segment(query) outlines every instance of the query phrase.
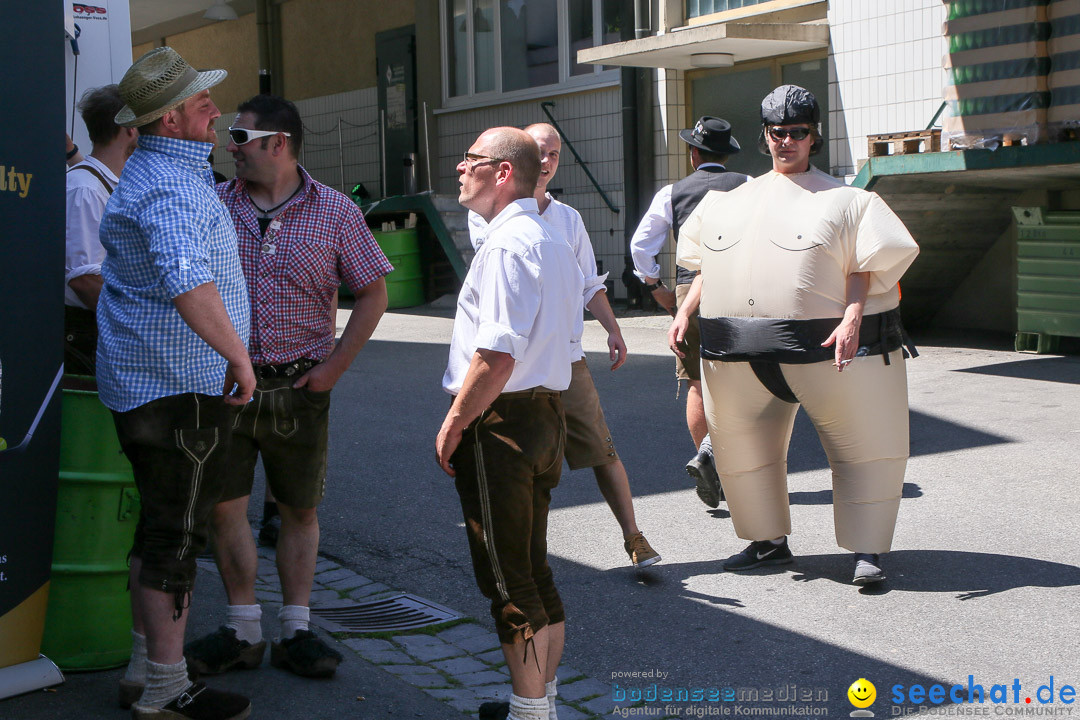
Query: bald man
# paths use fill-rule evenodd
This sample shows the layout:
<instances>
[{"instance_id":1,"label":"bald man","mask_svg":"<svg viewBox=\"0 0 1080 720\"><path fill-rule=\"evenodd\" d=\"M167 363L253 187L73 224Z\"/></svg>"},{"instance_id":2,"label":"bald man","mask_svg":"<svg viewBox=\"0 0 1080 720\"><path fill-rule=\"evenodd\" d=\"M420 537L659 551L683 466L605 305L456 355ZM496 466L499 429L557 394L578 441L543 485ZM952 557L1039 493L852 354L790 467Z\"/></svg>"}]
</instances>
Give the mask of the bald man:
<instances>
[{"instance_id":1,"label":"bald man","mask_svg":"<svg viewBox=\"0 0 1080 720\"><path fill-rule=\"evenodd\" d=\"M579 352L573 364L570 387L561 395L567 426L566 460L571 470L592 468L599 488L621 528L624 548L635 567L644 568L660 561L661 557L650 545L637 525L627 471L616 451L583 350ZM559 167L561 140L557 130L549 124L537 123L525 128L540 150L541 168L538 182L533 192L541 218L570 244L585 280L584 305L608 333L608 349L613 371L622 366L626 358L627 348L607 297L604 282L608 274L599 275L590 238L579 213L573 208L553 198L547 190ZM478 213L469 211L469 228L473 246L478 249L483 243L488 225Z\"/></svg>"},{"instance_id":2,"label":"bald man","mask_svg":"<svg viewBox=\"0 0 1080 720\"><path fill-rule=\"evenodd\" d=\"M460 293L443 388L455 398L436 439L436 457L443 470L456 479L477 583L491 603L491 610L512 682L510 703L486 703L479 711L482 719L547 720L555 717L555 675L564 645L565 615L546 557L547 518L550 494L560 477L566 433L560 393L570 385L572 362L580 352L584 280L571 247L542 221L533 194L540 172L540 154L532 136L515 128L493 128L480 135L458 165L461 205L479 214L488 225L484 241L474 258Z\"/></svg>"}]
</instances>

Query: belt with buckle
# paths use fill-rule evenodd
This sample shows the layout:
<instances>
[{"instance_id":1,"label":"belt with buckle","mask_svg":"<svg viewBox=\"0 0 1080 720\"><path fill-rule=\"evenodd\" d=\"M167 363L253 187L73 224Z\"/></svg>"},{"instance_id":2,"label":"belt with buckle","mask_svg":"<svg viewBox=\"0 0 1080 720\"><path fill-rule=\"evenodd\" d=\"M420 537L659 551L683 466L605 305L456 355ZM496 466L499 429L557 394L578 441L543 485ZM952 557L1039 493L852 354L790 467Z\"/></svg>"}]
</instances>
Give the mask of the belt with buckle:
<instances>
[{"instance_id":1,"label":"belt with buckle","mask_svg":"<svg viewBox=\"0 0 1080 720\"><path fill-rule=\"evenodd\" d=\"M497 397L500 399L531 399L557 397L561 396L561 392L542 387L537 387L526 390L516 391L502 393Z\"/></svg>"},{"instance_id":2,"label":"belt with buckle","mask_svg":"<svg viewBox=\"0 0 1080 720\"><path fill-rule=\"evenodd\" d=\"M275 365L271 364L259 365L253 365L253 370L256 377L263 380L279 377L286 378L301 375L319 363L318 361L303 358L289 363Z\"/></svg>"}]
</instances>

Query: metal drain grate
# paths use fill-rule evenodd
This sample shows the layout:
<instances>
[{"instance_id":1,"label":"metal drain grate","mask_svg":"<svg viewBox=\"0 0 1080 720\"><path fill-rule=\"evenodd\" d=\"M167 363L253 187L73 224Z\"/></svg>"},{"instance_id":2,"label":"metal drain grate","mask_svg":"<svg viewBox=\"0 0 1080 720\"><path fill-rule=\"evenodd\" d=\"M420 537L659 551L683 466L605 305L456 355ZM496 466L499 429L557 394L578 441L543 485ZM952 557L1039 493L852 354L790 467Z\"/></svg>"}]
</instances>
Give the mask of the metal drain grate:
<instances>
[{"instance_id":1,"label":"metal drain grate","mask_svg":"<svg viewBox=\"0 0 1080 720\"><path fill-rule=\"evenodd\" d=\"M414 595L405 593L397 596L363 602L345 601L311 607L312 621L330 632L353 632L364 633L414 629L462 618L461 614L450 609Z\"/></svg>"}]
</instances>

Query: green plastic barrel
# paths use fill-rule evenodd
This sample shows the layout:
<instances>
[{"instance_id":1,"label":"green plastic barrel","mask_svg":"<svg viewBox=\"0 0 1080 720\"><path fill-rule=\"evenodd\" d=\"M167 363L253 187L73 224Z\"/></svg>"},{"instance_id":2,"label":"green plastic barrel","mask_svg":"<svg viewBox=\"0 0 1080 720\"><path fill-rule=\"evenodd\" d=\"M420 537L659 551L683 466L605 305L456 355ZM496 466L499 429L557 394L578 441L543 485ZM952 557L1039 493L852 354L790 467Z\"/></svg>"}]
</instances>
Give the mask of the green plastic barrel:
<instances>
[{"instance_id":1,"label":"green plastic barrel","mask_svg":"<svg viewBox=\"0 0 1080 720\"><path fill-rule=\"evenodd\" d=\"M52 573L42 651L64 670L98 670L124 665L130 657L132 626L127 581L127 554L131 547L140 505L130 464L121 453L110 411L102 405L95 390L63 389L59 485Z\"/></svg>"},{"instance_id":2,"label":"green plastic barrel","mask_svg":"<svg viewBox=\"0 0 1080 720\"><path fill-rule=\"evenodd\" d=\"M424 303L423 273L419 243L416 228L392 231L377 231L373 233L377 242L395 269L386 278L388 298L388 309L398 308L413 307Z\"/></svg>"}]
</instances>

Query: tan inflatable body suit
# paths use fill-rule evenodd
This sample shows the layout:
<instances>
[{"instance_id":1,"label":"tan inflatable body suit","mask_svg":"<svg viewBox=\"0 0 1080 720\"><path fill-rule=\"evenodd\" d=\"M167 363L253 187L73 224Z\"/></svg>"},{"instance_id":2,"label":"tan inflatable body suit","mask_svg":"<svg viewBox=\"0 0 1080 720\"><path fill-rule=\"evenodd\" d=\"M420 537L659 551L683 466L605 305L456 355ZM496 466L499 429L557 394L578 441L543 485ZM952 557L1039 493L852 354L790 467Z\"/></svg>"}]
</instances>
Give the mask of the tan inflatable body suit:
<instances>
[{"instance_id":1,"label":"tan inflatable body suit","mask_svg":"<svg viewBox=\"0 0 1080 720\"><path fill-rule=\"evenodd\" d=\"M918 254L918 247L899 219L876 194L851 187L815 168L800 174L767 173L728 193L709 193L681 229L677 264L702 273L701 317L703 395L717 465L737 536L753 541L774 539L791 533L786 477L787 452L795 414L801 403L816 427L832 468L835 533L838 545L858 553L882 553L890 550L909 450L906 375L897 281ZM863 271L871 274L857 356L840 374L833 362L833 349L820 347L845 314L847 276Z\"/></svg>"}]
</instances>

